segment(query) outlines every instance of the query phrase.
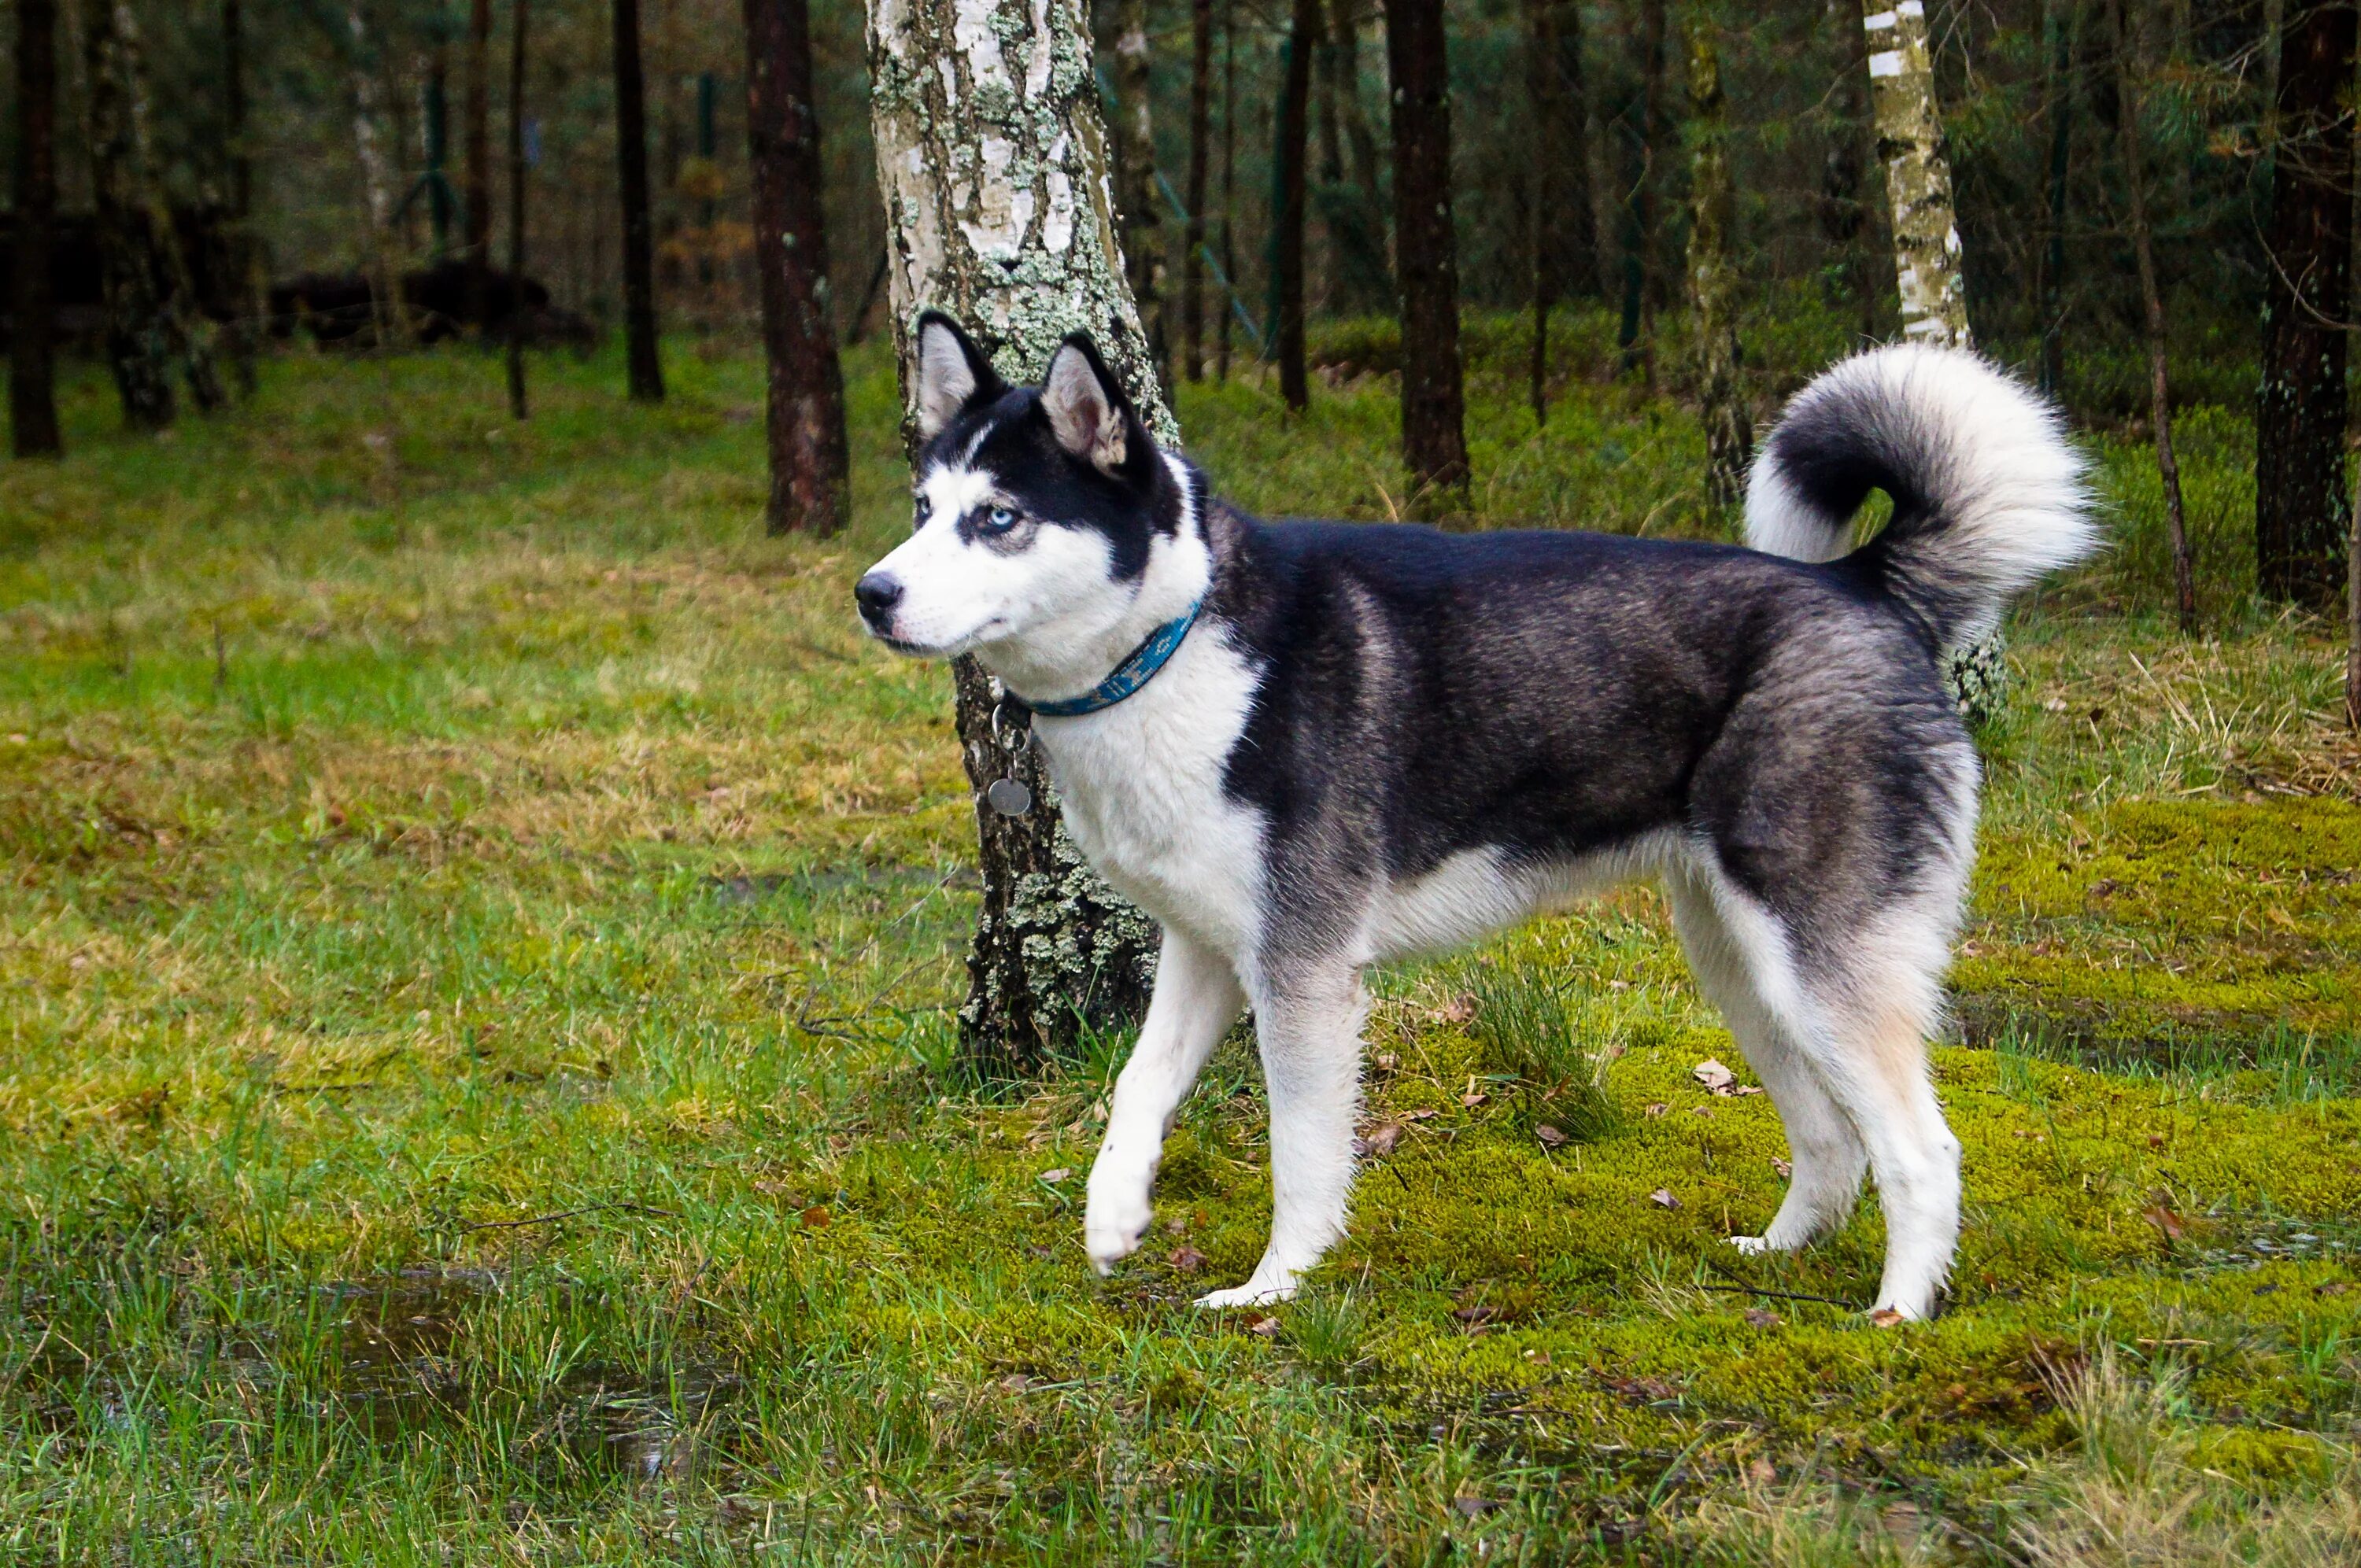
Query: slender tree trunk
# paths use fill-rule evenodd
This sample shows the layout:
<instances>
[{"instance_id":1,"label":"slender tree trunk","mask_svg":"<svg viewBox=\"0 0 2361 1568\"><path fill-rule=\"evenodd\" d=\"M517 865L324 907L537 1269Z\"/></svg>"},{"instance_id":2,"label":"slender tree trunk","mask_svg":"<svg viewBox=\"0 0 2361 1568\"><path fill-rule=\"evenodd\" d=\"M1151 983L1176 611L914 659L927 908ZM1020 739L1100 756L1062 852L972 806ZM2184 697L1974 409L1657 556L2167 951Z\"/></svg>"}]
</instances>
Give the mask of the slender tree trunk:
<instances>
[{"instance_id":1,"label":"slender tree trunk","mask_svg":"<svg viewBox=\"0 0 2361 1568\"><path fill-rule=\"evenodd\" d=\"M660 401L665 394L659 352L640 18L638 0L613 0L613 51L621 210L629 396L635 400Z\"/></svg>"},{"instance_id":2,"label":"slender tree trunk","mask_svg":"<svg viewBox=\"0 0 2361 1568\"><path fill-rule=\"evenodd\" d=\"M63 452L54 395L55 307L52 251L57 196L56 154L57 0L18 0L16 47L17 77L10 401L12 450L18 458L56 457Z\"/></svg>"},{"instance_id":3,"label":"slender tree trunk","mask_svg":"<svg viewBox=\"0 0 2361 1568\"><path fill-rule=\"evenodd\" d=\"M89 134L96 234L102 273L106 352L127 425L138 430L161 430L173 421L177 406L169 368L173 337L166 280L138 156L137 117L142 79L136 34L122 30L130 18L111 0L100 0L86 19Z\"/></svg>"},{"instance_id":4,"label":"slender tree trunk","mask_svg":"<svg viewBox=\"0 0 2361 1568\"><path fill-rule=\"evenodd\" d=\"M1165 226L1161 220L1154 132L1152 88L1153 58L1147 0L1122 0L1122 20L1115 46L1118 100L1125 123L1119 140L1119 185L1128 278L1136 304L1147 331L1161 387L1170 387L1171 346L1165 319Z\"/></svg>"},{"instance_id":5,"label":"slender tree trunk","mask_svg":"<svg viewBox=\"0 0 2361 1568\"><path fill-rule=\"evenodd\" d=\"M1329 22L1336 62L1337 102L1352 181L1350 191L1339 192L1335 209L1344 214L1345 269L1342 279L1345 307L1356 313L1391 309L1395 289L1388 257L1378 142L1362 99L1359 27L1355 0L1328 0Z\"/></svg>"},{"instance_id":6,"label":"slender tree trunk","mask_svg":"<svg viewBox=\"0 0 2361 1568\"><path fill-rule=\"evenodd\" d=\"M1184 239L1181 370L1188 381L1201 380L1204 372L1204 269L1202 257L1206 237L1205 203L1207 199L1213 18L1213 0L1191 0L1192 38L1186 203L1188 208Z\"/></svg>"},{"instance_id":7,"label":"slender tree trunk","mask_svg":"<svg viewBox=\"0 0 2361 1568\"><path fill-rule=\"evenodd\" d=\"M1005 9L993 30L966 27L960 0L871 0L867 25L873 141L894 260L891 281L906 401L914 395L910 329L920 308L932 305L958 315L1011 380L1037 378L1068 331L1089 330L1159 442L1177 444L1178 432L1156 379L1149 344L1124 277L1116 215L1108 200L1106 140L1088 66L1092 52L1082 0L1042 0L1030 13ZM1137 1017L1154 969L1155 927L1090 872L1063 832L1052 786L1032 750L1013 750L994 734L992 683L971 660L956 664L958 731L976 798L983 893L961 1027L968 1057L991 1069L1032 1069L1092 1029ZM1022 817L1004 817L983 805L987 784L1012 775L1028 784L1038 805Z\"/></svg>"},{"instance_id":8,"label":"slender tree trunk","mask_svg":"<svg viewBox=\"0 0 2361 1568\"><path fill-rule=\"evenodd\" d=\"M1854 307L1859 339L1867 343L1876 337L1878 288L1868 234L1872 209L1864 192L1872 119L1863 32L1858 25L1854 0L1827 0L1826 16L1843 52L1839 74L1830 97L1831 110L1823 162L1819 212L1822 235L1839 260L1841 282Z\"/></svg>"},{"instance_id":9,"label":"slender tree trunk","mask_svg":"<svg viewBox=\"0 0 2361 1568\"><path fill-rule=\"evenodd\" d=\"M2071 61L2080 21L2080 0L2044 0L2043 18L2046 72L2044 97L2049 133L2048 172L2048 233L2039 286L2040 346L2038 386L2047 395L2057 396L2063 379L2063 311L2061 300L2066 257L2065 224L2068 205L2071 126L2075 97Z\"/></svg>"},{"instance_id":10,"label":"slender tree trunk","mask_svg":"<svg viewBox=\"0 0 2361 1568\"><path fill-rule=\"evenodd\" d=\"M1943 143L1923 6L1911 0L1889 6L1888 0L1863 0L1872 95L1891 207L1903 330L1905 337L1961 347L1971 345L1950 174Z\"/></svg>"},{"instance_id":11,"label":"slender tree trunk","mask_svg":"<svg viewBox=\"0 0 2361 1568\"><path fill-rule=\"evenodd\" d=\"M361 177L368 233L368 266L378 340L381 346L401 339L405 313L393 251L393 178L378 129L378 81L368 63L369 32L362 6L355 2L346 10L349 54L347 77L355 152Z\"/></svg>"},{"instance_id":12,"label":"slender tree trunk","mask_svg":"<svg viewBox=\"0 0 2361 1568\"><path fill-rule=\"evenodd\" d=\"M474 330L480 334L489 327L489 278L492 250L492 174L489 134L490 59L493 0L471 0L467 45L463 65L465 94L463 140L466 181L463 202L463 242L468 275L468 307Z\"/></svg>"},{"instance_id":13,"label":"slender tree trunk","mask_svg":"<svg viewBox=\"0 0 2361 1568\"><path fill-rule=\"evenodd\" d=\"M748 48L748 123L756 251L767 366L767 425L771 482L767 525L772 532L834 533L849 515L850 468L841 378L828 305L829 264L821 201L823 164L813 85L813 61L806 0L743 0Z\"/></svg>"},{"instance_id":14,"label":"slender tree trunk","mask_svg":"<svg viewBox=\"0 0 2361 1568\"><path fill-rule=\"evenodd\" d=\"M1689 92L1694 120L1691 225L1686 256L1695 324L1697 380L1708 447L1707 496L1711 508L1724 511L1742 501L1752 449L1751 417L1740 379L1740 346L1734 322L1738 280L1731 255L1735 202L1726 145L1728 115L1715 40L1718 25L1708 5L1692 0L1686 22Z\"/></svg>"},{"instance_id":15,"label":"slender tree trunk","mask_svg":"<svg viewBox=\"0 0 2361 1568\"><path fill-rule=\"evenodd\" d=\"M1398 271L1402 316L1401 395L1404 460L1422 504L1449 510L1464 504L1470 474L1464 428L1464 399L1459 345L1458 285L1452 208L1449 83L1443 0L1389 0L1386 20L1392 100Z\"/></svg>"},{"instance_id":16,"label":"slender tree trunk","mask_svg":"<svg viewBox=\"0 0 2361 1568\"><path fill-rule=\"evenodd\" d=\"M1554 175L1563 150L1554 145L1556 80L1555 29L1559 22L1553 0L1526 0L1527 98L1533 139L1531 176L1531 296L1532 322L1527 399L1538 425L1546 423L1549 316L1555 302L1557 270L1554 261L1548 216L1554 195Z\"/></svg>"},{"instance_id":17,"label":"slender tree trunk","mask_svg":"<svg viewBox=\"0 0 2361 1568\"><path fill-rule=\"evenodd\" d=\"M2124 0L2110 0L2121 149L2127 195L2127 214L2136 259L2150 361L2154 437L2167 516L2168 536L2172 557L2179 625L2185 635L2198 630L2198 609L2179 471L2173 447L2167 356L2167 323L2158 284L2146 203L2145 176L2140 159L2139 99Z\"/></svg>"},{"instance_id":18,"label":"slender tree trunk","mask_svg":"<svg viewBox=\"0 0 2361 1568\"><path fill-rule=\"evenodd\" d=\"M2281 41L2257 428L2257 550L2258 587L2268 598L2328 609L2341 598L2350 505L2345 475L2354 156L2351 105L2358 11L2351 0L2309 0L2289 8Z\"/></svg>"},{"instance_id":19,"label":"slender tree trunk","mask_svg":"<svg viewBox=\"0 0 2361 1568\"><path fill-rule=\"evenodd\" d=\"M226 243L224 248L227 268L236 280L236 300L221 337L239 396L250 399L258 389L257 357L267 314L268 284L260 243L252 220L252 163L247 134L244 16L241 0L223 0L220 16L223 38L224 116L227 177Z\"/></svg>"},{"instance_id":20,"label":"slender tree trunk","mask_svg":"<svg viewBox=\"0 0 2361 1568\"><path fill-rule=\"evenodd\" d=\"M1532 126L1532 338L1528 398L1538 422L1546 422L1548 334L1552 308L1568 294L1595 294L1598 290L1598 245L1592 209L1580 5L1577 0L1526 0L1528 56L1527 90Z\"/></svg>"},{"instance_id":21,"label":"slender tree trunk","mask_svg":"<svg viewBox=\"0 0 2361 1568\"><path fill-rule=\"evenodd\" d=\"M1276 348L1283 398L1290 409L1301 411L1309 406L1305 334L1305 234L1308 206L1308 114L1312 60L1318 31L1319 0L1294 0L1290 35L1285 47L1283 86L1279 115L1277 230L1273 244Z\"/></svg>"},{"instance_id":22,"label":"slender tree trunk","mask_svg":"<svg viewBox=\"0 0 2361 1568\"><path fill-rule=\"evenodd\" d=\"M1631 218L1628 233L1623 321L1620 334L1625 371L1639 367L1652 390L1656 383L1653 317L1663 293L1659 244L1661 171L1667 149L1665 104L1666 0L1640 0L1642 93L1639 119L1638 166L1631 196Z\"/></svg>"},{"instance_id":23,"label":"slender tree trunk","mask_svg":"<svg viewBox=\"0 0 2361 1568\"><path fill-rule=\"evenodd\" d=\"M1216 378L1225 383L1230 373L1235 292L1238 285L1234 221L1235 185L1236 70L1235 22L1235 0L1223 0L1224 95L1222 135L1221 205L1219 222L1221 266L1232 295L1216 312Z\"/></svg>"},{"instance_id":24,"label":"slender tree trunk","mask_svg":"<svg viewBox=\"0 0 2361 1568\"><path fill-rule=\"evenodd\" d=\"M1886 0L1863 0L1868 71L1889 199L1900 312L1905 338L1944 346L1973 348L1960 271L1961 251L1923 7L1913 0L1881 10ZM1974 726L1995 717L2004 704L2008 676L2001 635L1995 631L1974 643L1944 652L1943 676L1964 717Z\"/></svg>"},{"instance_id":25,"label":"slender tree trunk","mask_svg":"<svg viewBox=\"0 0 2361 1568\"><path fill-rule=\"evenodd\" d=\"M506 376L511 417L522 422L530 416L524 357L525 313L521 285L525 275L527 227L526 215L527 170L524 130L526 113L527 65L531 0L512 0L511 44L509 74L509 119L507 128L507 155L509 187L509 265L512 291L507 314Z\"/></svg>"}]
</instances>

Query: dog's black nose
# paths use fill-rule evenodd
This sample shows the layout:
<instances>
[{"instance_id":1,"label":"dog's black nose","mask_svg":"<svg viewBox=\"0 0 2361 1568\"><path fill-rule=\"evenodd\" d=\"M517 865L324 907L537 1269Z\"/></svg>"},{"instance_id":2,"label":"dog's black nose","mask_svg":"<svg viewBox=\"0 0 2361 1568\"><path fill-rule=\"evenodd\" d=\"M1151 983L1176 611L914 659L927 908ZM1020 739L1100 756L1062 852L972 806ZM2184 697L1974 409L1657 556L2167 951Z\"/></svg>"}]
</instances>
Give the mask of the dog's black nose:
<instances>
[{"instance_id":1,"label":"dog's black nose","mask_svg":"<svg viewBox=\"0 0 2361 1568\"><path fill-rule=\"evenodd\" d=\"M902 584L889 575L873 572L863 576L855 586L854 596L862 617L873 625L883 625L903 597Z\"/></svg>"}]
</instances>

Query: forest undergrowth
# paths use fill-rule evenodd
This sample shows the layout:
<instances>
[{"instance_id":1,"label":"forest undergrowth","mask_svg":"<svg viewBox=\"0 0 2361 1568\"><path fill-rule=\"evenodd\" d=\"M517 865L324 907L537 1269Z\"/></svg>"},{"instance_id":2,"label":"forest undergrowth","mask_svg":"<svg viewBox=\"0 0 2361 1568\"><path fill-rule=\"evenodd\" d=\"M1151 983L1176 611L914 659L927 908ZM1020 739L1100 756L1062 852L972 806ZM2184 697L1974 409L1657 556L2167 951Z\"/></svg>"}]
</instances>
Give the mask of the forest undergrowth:
<instances>
[{"instance_id":1,"label":"forest undergrowth","mask_svg":"<svg viewBox=\"0 0 2361 1568\"><path fill-rule=\"evenodd\" d=\"M2338 630L2251 602L2252 430L2242 410L2192 405L2178 430L2207 616L2200 640L2172 631L2152 459L2128 424L2085 430L2117 547L2012 621L2013 702L1987 733L1984 846L1937 1073L1966 1152L1969 1214L1948 1311L1924 1326L1867 1324L1883 1232L1872 1198L1831 1244L1790 1261L1734 1255L1776 1204L1785 1151L1773 1111L1683 970L1656 894L1636 888L1465 954L1377 975L1362 1176L1351 1234L1301 1299L1268 1313L1201 1314L1189 1299L1250 1268L1268 1221L1262 1089L1248 1041L1225 1043L1172 1136L1149 1246L1105 1282L1082 1255L1079 1205L1124 1038L1102 1039L1039 1081L983 1084L961 1070L950 1019L972 900L972 824L941 669L894 660L857 635L848 585L908 524L891 363L875 345L850 359L857 519L833 542L765 540L757 362L739 345L680 343L664 405L626 406L612 361L535 360L536 418L508 421L495 363L465 354L276 359L256 402L157 438L119 433L100 377L71 381L66 463L11 467L0 494L0 1559L106 1563L1104 1561L2332 1564L2361 1554L2361 755L2338 724ZM1569 313L1550 422L1535 429L1511 323L1471 323L1472 525L1524 521L1708 535L1697 424L1675 400L1605 376L1610 323ZM1405 510L1381 332L1343 326L1314 345L1324 383L1300 422L1258 380L1180 389L1181 423L1224 491L1254 509L1379 520Z\"/></svg>"}]
</instances>

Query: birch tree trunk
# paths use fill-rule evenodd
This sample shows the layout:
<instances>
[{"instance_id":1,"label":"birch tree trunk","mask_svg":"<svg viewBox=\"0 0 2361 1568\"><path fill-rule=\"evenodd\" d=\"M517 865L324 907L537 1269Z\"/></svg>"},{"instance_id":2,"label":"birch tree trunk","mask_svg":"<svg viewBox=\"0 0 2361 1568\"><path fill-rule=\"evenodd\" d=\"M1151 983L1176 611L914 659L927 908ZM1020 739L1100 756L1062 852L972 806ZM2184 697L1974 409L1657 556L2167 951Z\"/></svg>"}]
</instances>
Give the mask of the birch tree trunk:
<instances>
[{"instance_id":1,"label":"birch tree trunk","mask_svg":"<svg viewBox=\"0 0 2361 1568\"><path fill-rule=\"evenodd\" d=\"M812 50L806 0L743 0L748 46L748 129L766 370L766 423L770 479L768 530L830 534L840 529L849 512L850 476L842 384L828 298L829 256L824 225L820 132L814 99Z\"/></svg>"},{"instance_id":2,"label":"birch tree trunk","mask_svg":"<svg viewBox=\"0 0 2361 1568\"><path fill-rule=\"evenodd\" d=\"M1885 0L1863 0L1874 113L1890 199L1902 326L1905 337L1955 346L1971 346L1950 174L1937 105L1923 0L1901 0L1885 9Z\"/></svg>"},{"instance_id":3,"label":"birch tree trunk","mask_svg":"<svg viewBox=\"0 0 2361 1568\"><path fill-rule=\"evenodd\" d=\"M1178 431L1155 377L1151 351L1125 278L1083 0L870 0L867 31L873 137L892 258L891 285L905 400L913 397L910 327L921 308L938 307L961 319L1011 381L1036 378L1067 332L1088 330L1159 442L1177 444ZM983 899L969 959L970 991L960 1019L968 1058L989 1070L1029 1070L1089 1030L1123 1023L1143 1009L1158 938L1153 923L1114 894L1084 864L1063 831L1052 788L1033 751L1014 751L993 735L991 682L970 660L955 664L958 729L977 808ZM1028 784L1038 805L1023 817L1002 817L983 803L987 784L1011 775Z\"/></svg>"},{"instance_id":4,"label":"birch tree trunk","mask_svg":"<svg viewBox=\"0 0 2361 1568\"><path fill-rule=\"evenodd\" d=\"M355 151L361 176L368 234L368 267L378 345L385 347L406 337L406 313L393 247L394 176L378 130L379 84L368 60L370 43L367 19L359 3L347 6L346 20L349 41L348 82Z\"/></svg>"},{"instance_id":5,"label":"birch tree trunk","mask_svg":"<svg viewBox=\"0 0 2361 1568\"><path fill-rule=\"evenodd\" d=\"M1923 0L1899 0L1888 9L1877 9L1885 0L1863 0L1869 72L1880 155L1885 166L1901 321L1905 338L1950 347L1973 348L1960 267L1961 254L1951 181L1937 102ZM2006 699L2007 669L2002 639L1996 630L1980 641L1945 653L1943 676L1964 718L1973 727L1995 718Z\"/></svg>"},{"instance_id":6,"label":"birch tree trunk","mask_svg":"<svg viewBox=\"0 0 2361 1568\"><path fill-rule=\"evenodd\" d=\"M1694 121L1690 232L1686 259L1696 332L1697 373L1708 447L1707 497L1709 508L1723 511L1742 500L1752 446L1751 419L1740 383L1740 348L1734 322L1738 278L1730 254L1735 202L1726 145L1727 112L1715 39L1718 25L1708 5L1693 4L1686 19L1689 87Z\"/></svg>"},{"instance_id":7,"label":"birch tree trunk","mask_svg":"<svg viewBox=\"0 0 2361 1568\"><path fill-rule=\"evenodd\" d=\"M15 256L9 397L13 453L18 458L54 457L63 453L54 392L55 304L52 274L52 244L57 195L55 122L58 71L56 0L18 0L16 53L17 69Z\"/></svg>"}]
</instances>

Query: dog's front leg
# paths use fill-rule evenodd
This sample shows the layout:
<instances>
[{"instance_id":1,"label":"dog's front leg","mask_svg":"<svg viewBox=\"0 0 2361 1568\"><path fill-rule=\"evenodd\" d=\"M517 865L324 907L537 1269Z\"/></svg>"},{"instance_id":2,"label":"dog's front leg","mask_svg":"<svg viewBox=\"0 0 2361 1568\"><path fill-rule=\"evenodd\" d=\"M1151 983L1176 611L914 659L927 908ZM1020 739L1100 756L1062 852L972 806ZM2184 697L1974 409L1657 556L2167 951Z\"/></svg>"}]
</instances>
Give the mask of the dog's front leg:
<instances>
[{"instance_id":1,"label":"dog's front leg","mask_svg":"<svg viewBox=\"0 0 2361 1568\"><path fill-rule=\"evenodd\" d=\"M1269 1103L1274 1222L1267 1252L1243 1286L1205 1295L1198 1305L1218 1309L1285 1299L1293 1294L1301 1274L1315 1265L1345 1229L1355 1160L1352 1144L1358 1106L1362 1025L1367 1003L1356 970L1326 967L1257 989L1255 1003L1257 1036Z\"/></svg>"},{"instance_id":2,"label":"dog's front leg","mask_svg":"<svg viewBox=\"0 0 2361 1568\"><path fill-rule=\"evenodd\" d=\"M1152 1183L1170 1123L1209 1056L1243 1008L1245 997L1228 960L1169 926L1164 932L1155 985L1138 1040L1115 1087L1104 1141L1089 1179L1085 1228L1086 1250L1102 1275L1137 1248L1150 1222Z\"/></svg>"}]
</instances>

